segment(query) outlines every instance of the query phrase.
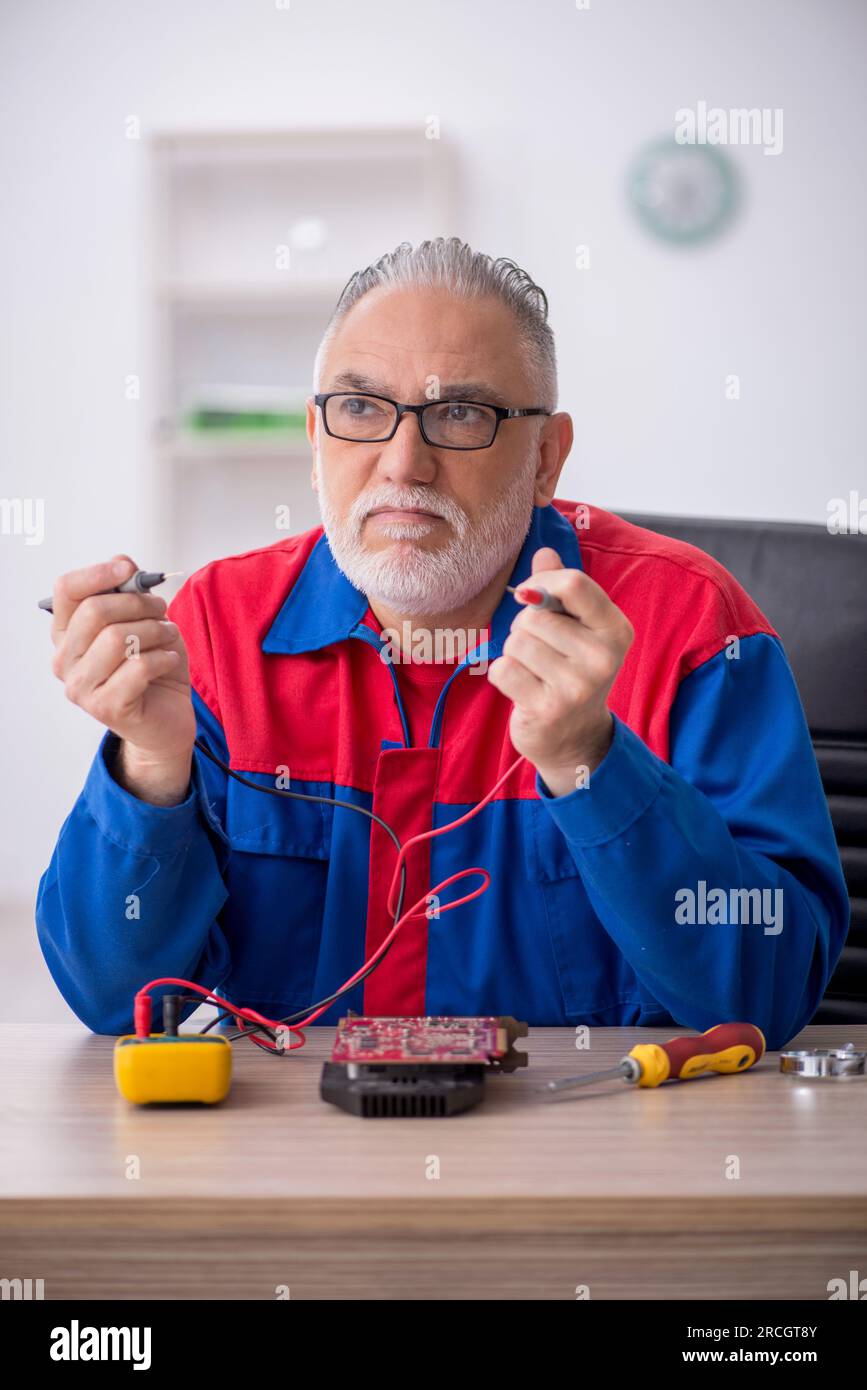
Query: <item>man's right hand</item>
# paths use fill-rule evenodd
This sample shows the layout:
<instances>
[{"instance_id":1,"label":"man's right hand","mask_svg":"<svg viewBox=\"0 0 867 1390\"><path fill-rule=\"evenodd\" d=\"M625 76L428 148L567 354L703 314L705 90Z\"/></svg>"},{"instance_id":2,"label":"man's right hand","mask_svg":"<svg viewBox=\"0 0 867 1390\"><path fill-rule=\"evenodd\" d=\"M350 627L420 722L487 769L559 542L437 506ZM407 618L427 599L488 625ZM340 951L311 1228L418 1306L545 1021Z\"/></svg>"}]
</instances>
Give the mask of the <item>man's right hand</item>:
<instances>
[{"instance_id":1,"label":"man's right hand","mask_svg":"<svg viewBox=\"0 0 867 1390\"><path fill-rule=\"evenodd\" d=\"M105 593L130 577L138 567L128 556L118 555L110 561L63 575L54 586L52 636L55 647L52 668L71 700L116 734L122 742L112 774L132 794L155 805L172 806L184 800L188 793L196 721L192 704L188 657L178 626L165 619L166 602L155 595Z\"/></svg>"}]
</instances>

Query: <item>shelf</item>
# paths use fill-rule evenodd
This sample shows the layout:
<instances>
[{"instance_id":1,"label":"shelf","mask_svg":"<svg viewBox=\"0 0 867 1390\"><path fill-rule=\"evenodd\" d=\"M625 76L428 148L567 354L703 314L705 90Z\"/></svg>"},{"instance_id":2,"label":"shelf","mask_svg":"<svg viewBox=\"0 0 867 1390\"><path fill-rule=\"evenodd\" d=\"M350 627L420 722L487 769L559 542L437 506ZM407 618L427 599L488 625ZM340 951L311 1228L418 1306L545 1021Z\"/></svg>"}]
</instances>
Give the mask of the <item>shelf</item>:
<instances>
[{"instance_id":1,"label":"shelf","mask_svg":"<svg viewBox=\"0 0 867 1390\"><path fill-rule=\"evenodd\" d=\"M438 162L440 142L426 139L422 122L415 126L393 127L324 127L266 131L257 130L164 132L154 135L153 148L160 159L182 168L241 163L248 167L294 164L308 160L332 164L358 160L366 164L377 161L403 159L417 163L421 160Z\"/></svg>"},{"instance_id":2,"label":"shelf","mask_svg":"<svg viewBox=\"0 0 867 1390\"><path fill-rule=\"evenodd\" d=\"M171 459L179 462L237 458L244 460L271 459L283 457L290 461L311 460L310 442L305 437L291 436L270 436L239 431L230 435L208 436L199 436L179 431L163 439L157 439L157 447Z\"/></svg>"},{"instance_id":3,"label":"shelf","mask_svg":"<svg viewBox=\"0 0 867 1390\"><path fill-rule=\"evenodd\" d=\"M300 306L322 307L329 310L335 305L346 281L328 278L291 279L291 272L286 272L284 281L218 281L197 283L189 281L162 281L157 288L158 297L164 303L182 307L211 308L218 310L254 308L261 311L289 312Z\"/></svg>"}]
</instances>

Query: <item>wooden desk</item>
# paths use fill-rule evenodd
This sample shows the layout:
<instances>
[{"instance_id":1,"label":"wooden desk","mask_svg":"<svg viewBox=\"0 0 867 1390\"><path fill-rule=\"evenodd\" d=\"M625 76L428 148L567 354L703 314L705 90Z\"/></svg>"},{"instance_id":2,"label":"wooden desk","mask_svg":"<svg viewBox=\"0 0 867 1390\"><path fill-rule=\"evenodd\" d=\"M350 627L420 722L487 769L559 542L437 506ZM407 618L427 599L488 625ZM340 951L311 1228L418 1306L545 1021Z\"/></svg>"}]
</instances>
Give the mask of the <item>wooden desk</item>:
<instances>
[{"instance_id":1,"label":"wooden desk","mask_svg":"<svg viewBox=\"0 0 867 1390\"><path fill-rule=\"evenodd\" d=\"M615 1063L637 1041L664 1040L667 1030L592 1030L590 1051L576 1052L571 1030L538 1029L518 1044L532 1056L528 1070L491 1079L483 1107L450 1119L361 1120L319 1101L319 1068L330 1047L334 1029L309 1029L307 1047L287 1060L270 1059L245 1041L236 1044L234 1082L228 1101L214 1109L135 1108L116 1094L112 1072L112 1041L75 1026L1 1025L0 1277L44 1278L46 1298L274 1298L276 1286L289 1285L292 1298L573 1300L578 1285L589 1285L592 1298L827 1299L827 1280L867 1272L867 1080L803 1084L780 1075L775 1054L744 1076L712 1077L644 1092L618 1082L550 1101L535 1088L546 1079ZM805 1029L800 1046L867 1045L867 1026ZM740 1162L740 1179L725 1176L734 1155ZM126 1176L137 1156L141 1177ZM440 1178L426 1176L438 1159Z\"/></svg>"}]
</instances>

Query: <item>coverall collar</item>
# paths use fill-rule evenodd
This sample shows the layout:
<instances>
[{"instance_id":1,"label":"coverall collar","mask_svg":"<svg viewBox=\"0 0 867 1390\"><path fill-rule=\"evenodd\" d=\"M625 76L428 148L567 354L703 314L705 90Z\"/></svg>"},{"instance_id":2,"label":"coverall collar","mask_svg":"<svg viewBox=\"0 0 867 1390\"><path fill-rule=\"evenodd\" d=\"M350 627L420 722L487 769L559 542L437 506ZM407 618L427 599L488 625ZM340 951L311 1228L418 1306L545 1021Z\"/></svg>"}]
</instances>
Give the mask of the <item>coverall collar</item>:
<instances>
[{"instance_id":1,"label":"coverall collar","mask_svg":"<svg viewBox=\"0 0 867 1390\"><path fill-rule=\"evenodd\" d=\"M355 587L337 566L323 529L294 585L261 643L264 653L297 654L317 650L331 643L347 639L369 611L368 597ZM514 587L531 576L532 555L541 547L550 546L556 550L566 568L583 569L578 538L574 524L551 503L543 507L534 507L530 527L508 582ZM500 651L521 605L505 590L491 621L488 654L492 660Z\"/></svg>"}]
</instances>

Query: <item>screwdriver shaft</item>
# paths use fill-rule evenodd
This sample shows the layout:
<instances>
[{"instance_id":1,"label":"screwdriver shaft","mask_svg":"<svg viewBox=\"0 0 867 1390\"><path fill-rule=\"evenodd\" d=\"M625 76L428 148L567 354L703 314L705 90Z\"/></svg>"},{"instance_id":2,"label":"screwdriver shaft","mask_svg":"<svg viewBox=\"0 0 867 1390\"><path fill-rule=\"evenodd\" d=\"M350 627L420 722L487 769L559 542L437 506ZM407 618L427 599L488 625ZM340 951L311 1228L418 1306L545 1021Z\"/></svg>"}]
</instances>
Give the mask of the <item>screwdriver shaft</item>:
<instances>
[{"instance_id":1,"label":"screwdriver shaft","mask_svg":"<svg viewBox=\"0 0 867 1390\"><path fill-rule=\"evenodd\" d=\"M629 1059L625 1059L616 1066L589 1074L562 1078L547 1083L547 1091L557 1091L570 1089L600 1081L620 1078L631 1080L633 1076L634 1068Z\"/></svg>"}]
</instances>

